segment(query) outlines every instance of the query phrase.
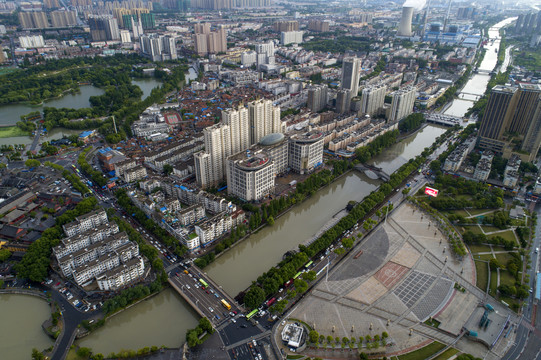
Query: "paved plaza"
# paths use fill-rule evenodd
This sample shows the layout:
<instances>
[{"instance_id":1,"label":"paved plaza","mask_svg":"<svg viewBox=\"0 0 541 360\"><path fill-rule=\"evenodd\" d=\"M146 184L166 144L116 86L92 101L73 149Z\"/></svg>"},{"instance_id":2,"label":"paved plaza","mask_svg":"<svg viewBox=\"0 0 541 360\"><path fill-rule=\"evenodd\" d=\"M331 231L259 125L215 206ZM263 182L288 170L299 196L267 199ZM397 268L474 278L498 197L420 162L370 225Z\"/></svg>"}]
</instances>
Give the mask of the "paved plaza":
<instances>
[{"instance_id":1,"label":"paved plaza","mask_svg":"<svg viewBox=\"0 0 541 360\"><path fill-rule=\"evenodd\" d=\"M513 335L502 331L508 320L508 325L518 322L516 315L475 287L475 268L471 257L467 256L462 260L456 259L450 252L447 240L422 211L408 204L403 204L390 215L385 223L378 226L335 268L311 292L293 311L290 316L304 321L314 327L321 334L336 337L356 337L380 334L385 331L389 334L392 345L386 348L388 355L407 351L422 343L428 343L435 340L448 344L454 344L458 349L486 359L498 359L513 341ZM478 326L480 309L487 301L497 310L490 316L493 320L486 330ZM461 334L466 325L493 347L489 348ZM440 322L439 329L423 324L430 317ZM465 293L455 289L455 283L465 288ZM354 259L361 249L362 255Z\"/></svg>"}]
</instances>

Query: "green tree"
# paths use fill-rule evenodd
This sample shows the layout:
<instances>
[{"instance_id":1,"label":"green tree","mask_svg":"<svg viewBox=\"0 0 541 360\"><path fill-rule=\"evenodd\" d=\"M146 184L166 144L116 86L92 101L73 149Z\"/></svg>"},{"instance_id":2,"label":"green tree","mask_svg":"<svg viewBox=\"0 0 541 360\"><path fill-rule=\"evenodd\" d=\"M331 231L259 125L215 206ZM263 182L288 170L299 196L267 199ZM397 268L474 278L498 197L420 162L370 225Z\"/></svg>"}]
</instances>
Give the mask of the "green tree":
<instances>
[{"instance_id":1,"label":"green tree","mask_svg":"<svg viewBox=\"0 0 541 360\"><path fill-rule=\"evenodd\" d=\"M32 360L41 360L45 359L44 355L37 349L35 348L32 349L32 354L31 356Z\"/></svg>"},{"instance_id":2,"label":"green tree","mask_svg":"<svg viewBox=\"0 0 541 360\"><path fill-rule=\"evenodd\" d=\"M317 275L316 276L316 272L311 270L312 271L308 271L302 274L302 279L308 282L310 282L316 279Z\"/></svg>"},{"instance_id":3,"label":"green tree","mask_svg":"<svg viewBox=\"0 0 541 360\"><path fill-rule=\"evenodd\" d=\"M244 303L247 307L248 308L252 310L257 308L264 302L265 298L265 292L261 287L257 286L252 286L248 292L246 294L244 298Z\"/></svg>"},{"instance_id":4,"label":"green tree","mask_svg":"<svg viewBox=\"0 0 541 360\"><path fill-rule=\"evenodd\" d=\"M12 255L12 254L9 250L5 249L0 249L0 263L5 261L9 259Z\"/></svg>"},{"instance_id":5,"label":"green tree","mask_svg":"<svg viewBox=\"0 0 541 360\"><path fill-rule=\"evenodd\" d=\"M274 216L269 216L267 220L267 223L272 226L273 224L274 226L275 221L273 217Z\"/></svg>"},{"instance_id":6,"label":"green tree","mask_svg":"<svg viewBox=\"0 0 541 360\"><path fill-rule=\"evenodd\" d=\"M173 168L172 165L168 164L166 164L163 166L163 170L164 174L168 175L172 173L173 172Z\"/></svg>"},{"instance_id":7,"label":"green tree","mask_svg":"<svg viewBox=\"0 0 541 360\"><path fill-rule=\"evenodd\" d=\"M25 161L25 166L29 168L35 167L39 167L41 164L39 160L31 159L29 159Z\"/></svg>"},{"instance_id":8,"label":"green tree","mask_svg":"<svg viewBox=\"0 0 541 360\"><path fill-rule=\"evenodd\" d=\"M311 330L308 335L309 341L313 344L317 343L319 338L319 333L317 331L313 330Z\"/></svg>"},{"instance_id":9,"label":"green tree","mask_svg":"<svg viewBox=\"0 0 541 360\"><path fill-rule=\"evenodd\" d=\"M344 247L349 249L350 248L353 246L354 240L350 238L345 238L342 240L342 244Z\"/></svg>"},{"instance_id":10,"label":"green tree","mask_svg":"<svg viewBox=\"0 0 541 360\"><path fill-rule=\"evenodd\" d=\"M87 347L81 347L77 350L76 354L80 357L86 358L90 356L91 352L91 349Z\"/></svg>"}]
</instances>

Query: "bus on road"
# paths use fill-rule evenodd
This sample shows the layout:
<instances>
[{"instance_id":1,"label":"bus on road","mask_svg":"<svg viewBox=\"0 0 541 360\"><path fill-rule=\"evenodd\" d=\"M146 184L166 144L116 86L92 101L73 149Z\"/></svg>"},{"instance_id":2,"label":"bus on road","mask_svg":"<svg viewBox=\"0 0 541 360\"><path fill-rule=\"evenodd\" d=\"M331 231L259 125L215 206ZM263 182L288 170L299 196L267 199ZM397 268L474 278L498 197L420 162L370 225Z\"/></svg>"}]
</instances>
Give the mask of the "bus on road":
<instances>
[{"instance_id":1,"label":"bus on road","mask_svg":"<svg viewBox=\"0 0 541 360\"><path fill-rule=\"evenodd\" d=\"M221 303L227 310L231 310L231 306L224 298L223 300L222 298Z\"/></svg>"},{"instance_id":2,"label":"bus on road","mask_svg":"<svg viewBox=\"0 0 541 360\"><path fill-rule=\"evenodd\" d=\"M209 286L208 285L204 280L200 278L199 281L205 288Z\"/></svg>"},{"instance_id":3,"label":"bus on road","mask_svg":"<svg viewBox=\"0 0 541 360\"><path fill-rule=\"evenodd\" d=\"M254 316L257 314L258 310L259 309L256 309L252 310L247 316L246 314L246 319L249 320Z\"/></svg>"}]
</instances>

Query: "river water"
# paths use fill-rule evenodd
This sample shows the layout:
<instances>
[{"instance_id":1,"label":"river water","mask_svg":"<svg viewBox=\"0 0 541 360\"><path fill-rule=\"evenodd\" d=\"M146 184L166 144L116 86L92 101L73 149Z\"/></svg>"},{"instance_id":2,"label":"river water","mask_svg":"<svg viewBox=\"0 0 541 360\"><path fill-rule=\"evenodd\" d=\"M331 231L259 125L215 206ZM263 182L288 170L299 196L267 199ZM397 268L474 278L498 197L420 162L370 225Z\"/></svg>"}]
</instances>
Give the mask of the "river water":
<instances>
[{"instance_id":1,"label":"river water","mask_svg":"<svg viewBox=\"0 0 541 360\"><path fill-rule=\"evenodd\" d=\"M50 317L50 308L45 300L32 296L22 295L0 294L0 358L14 360L25 360L30 359L32 348L36 348L41 351L53 345L53 341L49 338L41 328L41 324Z\"/></svg>"},{"instance_id":2,"label":"river water","mask_svg":"<svg viewBox=\"0 0 541 360\"><path fill-rule=\"evenodd\" d=\"M458 97L445 112L445 114L461 117L463 117L468 110L484 93L490 79L490 74L475 74L465 85ZM498 23L489 29L489 41L485 47L486 51L484 58L479 67L479 70L484 70L490 72L496 67L501 38L499 34L499 30L513 21L516 18L508 18ZM509 62L509 51L506 51L506 58L500 71L505 72Z\"/></svg>"}]
</instances>

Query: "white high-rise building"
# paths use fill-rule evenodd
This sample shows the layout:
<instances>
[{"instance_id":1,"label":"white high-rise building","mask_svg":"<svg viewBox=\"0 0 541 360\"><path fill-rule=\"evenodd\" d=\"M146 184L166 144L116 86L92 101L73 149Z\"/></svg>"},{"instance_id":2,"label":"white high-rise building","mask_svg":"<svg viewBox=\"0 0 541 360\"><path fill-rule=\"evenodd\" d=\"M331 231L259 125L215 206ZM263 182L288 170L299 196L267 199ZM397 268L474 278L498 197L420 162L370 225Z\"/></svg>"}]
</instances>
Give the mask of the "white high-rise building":
<instances>
[{"instance_id":1,"label":"white high-rise building","mask_svg":"<svg viewBox=\"0 0 541 360\"><path fill-rule=\"evenodd\" d=\"M129 30L121 30L120 32L121 38L121 42L124 43L131 43L131 35Z\"/></svg>"},{"instance_id":2,"label":"white high-rise building","mask_svg":"<svg viewBox=\"0 0 541 360\"><path fill-rule=\"evenodd\" d=\"M383 107L385 99L386 91L386 85L379 85L377 86L368 86L362 90L361 105L361 113L372 115L375 115L379 109Z\"/></svg>"},{"instance_id":3,"label":"white high-rise building","mask_svg":"<svg viewBox=\"0 0 541 360\"><path fill-rule=\"evenodd\" d=\"M144 33L143 27L142 26L142 22L139 20L135 20L132 16L131 19L131 23L133 34L133 38L135 39L139 39Z\"/></svg>"},{"instance_id":4,"label":"white high-rise building","mask_svg":"<svg viewBox=\"0 0 541 360\"><path fill-rule=\"evenodd\" d=\"M408 86L408 87L398 90L392 93L392 100L389 118L388 117L388 121L392 123L401 120L412 113L416 97L416 88L412 86Z\"/></svg>"},{"instance_id":5,"label":"white high-rise building","mask_svg":"<svg viewBox=\"0 0 541 360\"><path fill-rule=\"evenodd\" d=\"M241 106L237 109L227 109L222 111L222 122L230 127L231 147L231 154L236 154L249 148L250 144L250 126L248 112L248 108Z\"/></svg>"},{"instance_id":6,"label":"white high-rise building","mask_svg":"<svg viewBox=\"0 0 541 360\"><path fill-rule=\"evenodd\" d=\"M280 119L280 108L273 105L271 100L257 100L248 104L248 108L242 106L236 109L230 109L222 111L222 123L204 129L205 152L194 155L197 182L203 188L216 185L225 178L226 171L226 159L230 156L247 149L252 145L258 143L261 138L268 134L285 132L285 126Z\"/></svg>"},{"instance_id":7,"label":"white high-rise building","mask_svg":"<svg viewBox=\"0 0 541 360\"><path fill-rule=\"evenodd\" d=\"M20 36L19 38L20 46L23 48L35 48L44 47L45 45L44 40L42 35L36 35L32 36Z\"/></svg>"},{"instance_id":8,"label":"white high-rise building","mask_svg":"<svg viewBox=\"0 0 541 360\"><path fill-rule=\"evenodd\" d=\"M251 66L257 62L257 53L254 51L246 51L241 54L241 64L245 66Z\"/></svg>"},{"instance_id":9,"label":"white high-rise building","mask_svg":"<svg viewBox=\"0 0 541 360\"><path fill-rule=\"evenodd\" d=\"M258 143L260 139L266 135L273 133L281 133L285 132L285 124L282 125L280 117L280 108L273 105L271 100L257 100L248 104L250 127L250 145Z\"/></svg>"},{"instance_id":10,"label":"white high-rise building","mask_svg":"<svg viewBox=\"0 0 541 360\"><path fill-rule=\"evenodd\" d=\"M341 83L341 88L344 89L350 90L350 96L353 97L357 96L359 87L360 75L360 70L361 66L360 63L360 59L353 57L343 58L342 74Z\"/></svg>"},{"instance_id":11,"label":"white high-rise building","mask_svg":"<svg viewBox=\"0 0 541 360\"><path fill-rule=\"evenodd\" d=\"M295 43L299 44L303 42L303 31L290 31L286 32L281 32L281 44L284 45L289 45L287 44Z\"/></svg>"}]
</instances>

